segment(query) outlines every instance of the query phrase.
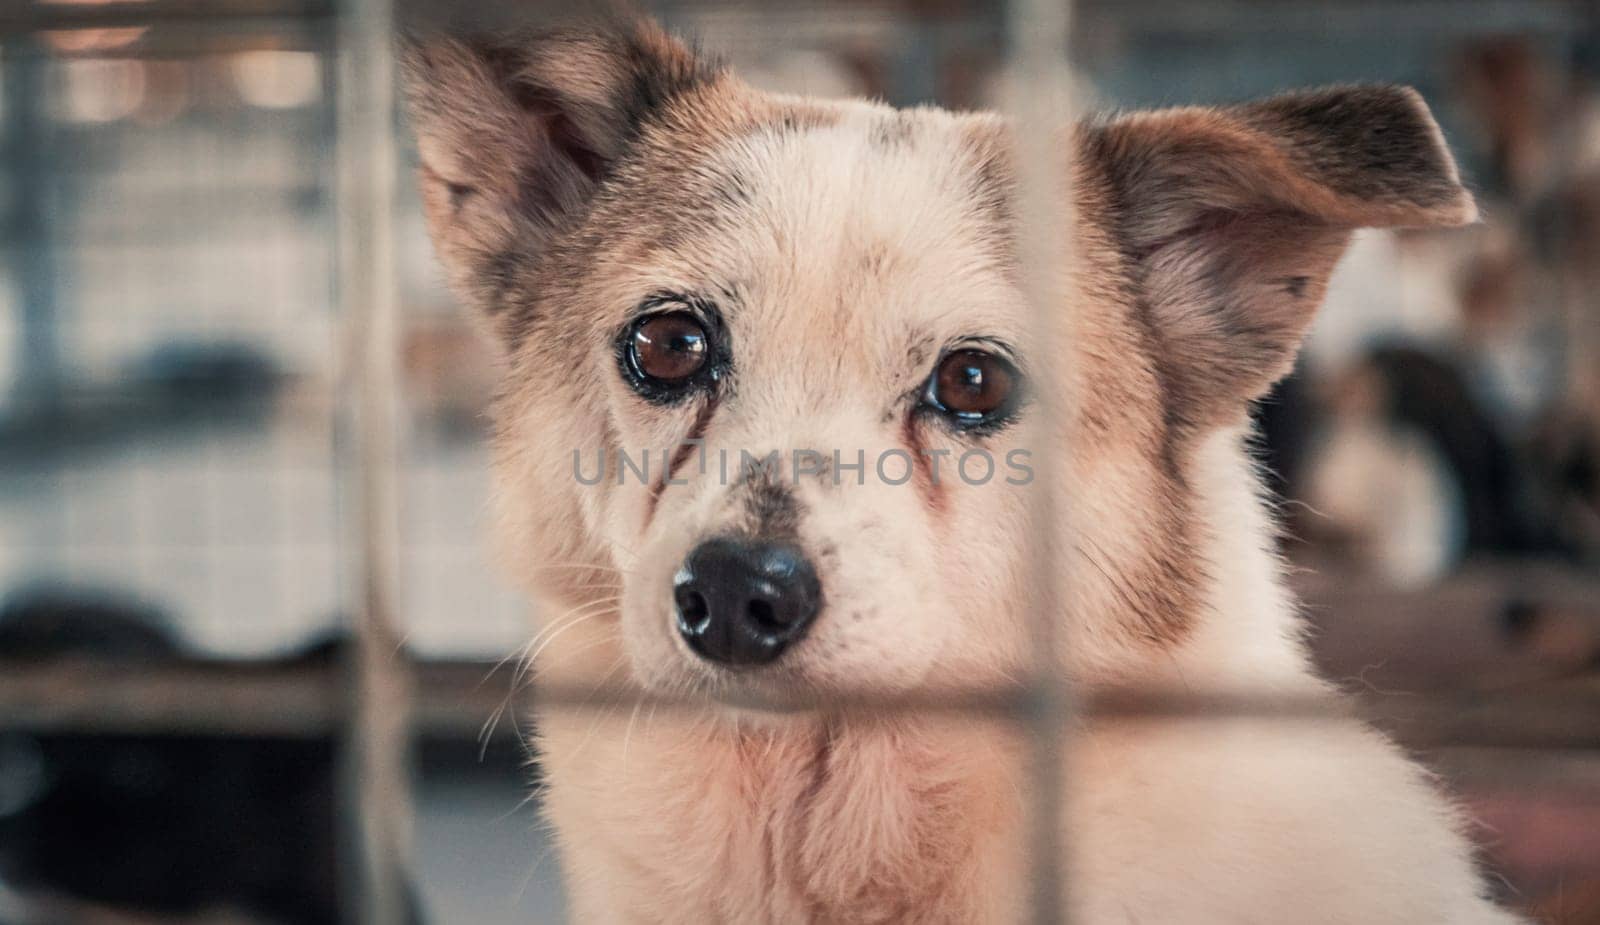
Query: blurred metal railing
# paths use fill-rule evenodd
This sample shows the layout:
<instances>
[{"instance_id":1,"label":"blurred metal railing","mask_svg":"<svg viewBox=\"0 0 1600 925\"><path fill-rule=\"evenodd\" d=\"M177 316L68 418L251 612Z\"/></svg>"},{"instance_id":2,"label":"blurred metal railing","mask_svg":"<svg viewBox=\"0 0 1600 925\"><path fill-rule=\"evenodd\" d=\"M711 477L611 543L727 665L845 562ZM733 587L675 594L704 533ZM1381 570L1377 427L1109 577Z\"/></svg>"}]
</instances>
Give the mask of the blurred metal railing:
<instances>
[{"instance_id":1,"label":"blurred metal railing","mask_svg":"<svg viewBox=\"0 0 1600 925\"><path fill-rule=\"evenodd\" d=\"M346 452L352 489L348 541L359 586L350 636L350 703L344 722L344 804L346 808L350 920L370 925L404 922L410 904L412 803L410 795L411 701L410 678L398 620L400 546L397 480L399 444L398 308L395 242L397 179L395 20L392 0L345 0L337 28L337 210L340 253L337 282L345 335L343 354L353 407L349 409Z\"/></svg>"},{"instance_id":2,"label":"blurred metal railing","mask_svg":"<svg viewBox=\"0 0 1600 925\"><path fill-rule=\"evenodd\" d=\"M1012 705L1017 715L1026 719L1031 747L1029 861L1032 917L1040 925L1064 921L1068 874L1062 842L1064 790L1074 704L1061 664L1065 628L1059 622L1063 588L1071 585L1065 569L1071 557L1058 554L1073 544L1063 539L1056 486L1071 484L1070 459L1061 435L1076 402L1071 370L1065 367L1069 351L1051 347L1072 343L1072 311L1064 310L1074 253L1074 201L1069 158L1063 158L1060 134L1075 124L1067 55L1073 3L1069 0L1012 0L1008 4L1010 66L1008 108L1016 126L1032 128L1017 133L1017 211L1020 275L1031 310L1035 342L1046 346L1036 358L1040 406L1032 434L1040 489L1030 507L1033 667L1025 699Z\"/></svg>"},{"instance_id":3,"label":"blurred metal railing","mask_svg":"<svg viewBox=\"0 0 1600 925\"><path fill-rule=\"evenodd\" d=\"M7 727L34 731L157 732L317 737L345 729L347 668L339 663L214 663L135 665L80 659L34 665L5 663L0 692L0 721ZM1600 678L1584 675L1501 688L1460 688L1391 692L1368 689L1330 697L1117 688L1077 691L1074 714L1078 722L1106 719L1197 721L1245 716L1312 722L1359 717L1393 734L1407 748L1428 749L1454 746L1550 751L1600 749ZM654 694L620 682L603 686L536 683L510 664L487 672L481 662L424 661L409 667L415 686L410 720L414 734L457 739L513 734L509 729L485 727L485 718L508 709L527 711L536 706L605 710L642 703L668 711L706 710L703 698ZM959 688L932 695L842 691L827 698L750 699L737 702L751 709L790 711L816 707L886 713L963 713L1020 723L1032 723L1034 694L1028 683L997 687Z\"/></svg>"}]
</instances>

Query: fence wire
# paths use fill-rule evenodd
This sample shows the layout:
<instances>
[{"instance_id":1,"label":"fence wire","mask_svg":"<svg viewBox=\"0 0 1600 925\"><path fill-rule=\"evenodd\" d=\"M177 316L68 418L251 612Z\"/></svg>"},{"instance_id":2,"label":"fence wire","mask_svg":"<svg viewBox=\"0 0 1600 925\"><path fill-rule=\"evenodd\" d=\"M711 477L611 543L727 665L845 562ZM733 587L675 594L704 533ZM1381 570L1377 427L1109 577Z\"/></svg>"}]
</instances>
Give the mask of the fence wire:
<instances>
[{"instance_id":1,"label":"fence wire","mask_svg":"<svg viewBox=\"0 0 1600 925\"><path fill-rule=\"evenodd\" d=\"M1072 164L1063 164L1062 150L1073 150L1070 140L1063 146L1059 133L1076 124L1067 58L1072 6L1068 0L1013 0L1008 5L1008 36L1012 58L1009 108L1017 138L1017 207L1020 277L1032 311L1035 343L1047 346L1038 352L1039 423L1031 435L1041 468L1030 511L1033 672L1026 699L1012 707L1027 723L1031 748L1029 858L1032 918L1041 925L1066 921L1064 902L1069 888L1062 824L1074 703L1062 669L1061 654L1071 644L1059 619L1063 589L1072 585L1061 552L1074 546L1064 537L1056 486L1071 484L1070 459L1061 435L1073 414L1073 371L1066 366L1073 313L1066 304L1074 250L1071 229L1075 227Z\"/></svg>"},{"instance_id":2,"label":"fence wire","mask_svg":"<svg viewBox=\"0 0 1600 925\"><path fill-rule=\"evenodd\" d=\"M359 588L351 630L349 711L345 717L344 794L347 816L349 918L367 925L387 925L407 920L412 882L411 709L410 677L398 622L400 543L397 479L399 461L398 406L402 386L398 371L398 304L394 206L397 192L395 21L392 0L346 0L339 19L337 106L338 163L339 299L347 327L343 353L354 402L350 412L346 457L353 463L349 541Z\"/></svg>"}]
</instances>

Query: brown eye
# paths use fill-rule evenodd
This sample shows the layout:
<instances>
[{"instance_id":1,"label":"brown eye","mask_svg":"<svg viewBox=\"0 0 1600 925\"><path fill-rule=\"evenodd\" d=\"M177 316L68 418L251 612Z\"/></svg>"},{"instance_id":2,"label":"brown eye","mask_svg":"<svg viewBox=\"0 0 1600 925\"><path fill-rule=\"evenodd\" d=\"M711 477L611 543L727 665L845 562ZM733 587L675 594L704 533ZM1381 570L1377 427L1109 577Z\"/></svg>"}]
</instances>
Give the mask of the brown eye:
<instances>
[{"instance_id":1,"label":"brown eye","mask_svg":"<svg viewBox=\"0 0 1600 925\"><path fill-rule=\"evenodd\" d=\"M630 363L640 376L667 385L684 381L698 373L707 363L708 347L706 331L698 319L684 311L646 317L636 323L627 346Z\"/></svg>"},{"instance_id":2,"label":"brown eye","mask_svg":"<svg viewBox=\"0 0 1600 925\"><path fill-rule=\"evenodd\" d=\"M925 401L963 426L987 423L1002 418L1013 409L1019 377L1015 367L1005 359L984 351L973 349L963 349L949 352L941 359L928 384Z\"/></svg>"}]
</instances>

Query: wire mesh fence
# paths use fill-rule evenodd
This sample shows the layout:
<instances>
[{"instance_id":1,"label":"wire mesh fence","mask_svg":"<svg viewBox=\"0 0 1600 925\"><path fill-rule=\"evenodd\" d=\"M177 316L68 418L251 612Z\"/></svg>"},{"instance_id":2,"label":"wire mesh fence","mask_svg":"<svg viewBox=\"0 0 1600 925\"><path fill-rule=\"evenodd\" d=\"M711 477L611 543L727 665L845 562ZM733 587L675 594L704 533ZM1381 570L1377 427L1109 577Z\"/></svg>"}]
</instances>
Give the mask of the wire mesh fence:
<instances>
[{"instance_id":1,"label":"wire mesh fence","mask_svg":"<svg viewBox=\"0 0 1600 925\"><path fill-rule=\"evenodd\" d=\"M13 3L0 10L0 139L5 156L6 396L0 408L0 631L0 822L23 809L24 742L63 734L248 736L340 742L338 920L406 922L430 877L412 841L414 739L474 742L507 710L704 710L703 700L610 684L536 683L514 665L527 639L519 595L489 576L482 418L491 365L436 279L407 170L414 163L396 107L391 1ZM1061 922L1072 887L1057 819L1071 786L1073 731L1095 721L1205 722L1237 717L1310 724L1359 713L1430 756L1450 778L1481 784L1515 837L1561 858L1515 871L1530 906L1565 876L1600 884L1586 841L1542 830L1503 798L1534 795L1588 820L1600 810L1600 621L1593 608L1600 517L1592 484L1600 315L1591 298L1599 40L1595 11L1581 3L1235 5L1069 4L660 5L654 12L729 56L753 80L776 89L1005 110L1023 127L1058 125L1102 104L1207 102L1361 76L1419 83L1484 189L1506 203L1461 254L1419 234L1360 249L1328 312L1356 307L1315 334L1300 381L1318 400L1280 405L1330 422L1314 440L1266 420L1277 488L1315 514L1283 513L1305 542L1287 553L1338 577L1302 579L1324 669L1358 688L1351 699L1147 688L1067 689L1057 658L1065 629L1044 618L1073 583L1055 564L1057 510L1036 508L1037 667L1019 684L888 694L870 689L741 702L747 709L972 715L1017 725L1031 747L1033 920ZM1390 408L1375 425L1364 389L1420 368L1368 350L1376 332L1457 346L1485 412L1467 425ZM1071 320L1051 307L1073 217L1060 210L1059 138L1030 129L1018 149L1040 339ZM573 12L556 3L501 11L406 7L401 21L541 24ZM1455 425L1502 433L1523 483L1486 475L1449 438ZM1445 473L1384 510L1368 510L1350 487L1421 470ZM1500 495L1539 496L1532 513L1495 513ZM30 847L0 825L0 856ZM1406 426L1432 440L1373 442ZM329 638L331 658L295 656ZM0 921L11 894L0 864ZM62 643L80 630L94 646Z\"/></svg>"}]
</instances>

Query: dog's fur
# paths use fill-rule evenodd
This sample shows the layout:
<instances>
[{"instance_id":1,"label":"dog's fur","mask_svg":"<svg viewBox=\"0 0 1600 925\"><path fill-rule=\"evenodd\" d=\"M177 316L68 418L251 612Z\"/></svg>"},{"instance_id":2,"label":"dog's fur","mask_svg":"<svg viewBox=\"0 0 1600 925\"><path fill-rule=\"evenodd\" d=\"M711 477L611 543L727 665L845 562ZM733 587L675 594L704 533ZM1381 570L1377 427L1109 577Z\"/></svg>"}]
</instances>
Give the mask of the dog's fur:
<instances>
[{"instance_id":1,"label":"dog's fur","mask_svg":"<svg viewBox=\"0 0 1600 925\"><path fill-rule=\"evenodd\" d=\"M1062 136L1075 196L1073 254L1059 279L1070 342L1033 337L1017 270L1011 128L997 117L757 93L649 24L518 40L413 42L406 54L424 203L435 244L459 297L487 322L508 358L495 441L503 549L548 616L536 661L540 679L594 685L623 676L652 691L759 694L923 691L1003 683L1029 670L1029 500L1049 490L1063 522L1062 662L1074 682L1335 697L1310 671L1272 549L1272 529L1244 443L1246 406L1286 370L1352 228L1467 224L1477 214L1423 102L1409 89L1357 86L1290 95L1243 107L1161 111L1087 123ZM700 713L547 709L538 717L548 801L579 922L1014 921L1026 915L1026 741L999 721L822 708L774 717L715 705ZM1084 922L1507 922L1486 899L1458 820L1423 770L1358 721L1096 721L1075 732L1062 825L1072 917ZM672 631L671 577L694 543L729 530L788 539L815 560L827 604L810 635L773 667L739 674L699 663ZM1046 421L1034 403L1014 426L975 438L911 413L912 396L944 347L974 337L1021 344L1020 368L1062 360L1071 415ZM589 487L574 479L573 455L671 447L694 436L710 450L952 451L936 483L922 454L911 485L749 478L728 485L689 466ZM641 301L665 291L715 301L726 319L733 366L714 396L667 408L641 401L618 374L613 343ZM1068 447L1049 483L967 485L949 474L950 461L973 445L991 451Z\"/></svg>"}]
</instances>

